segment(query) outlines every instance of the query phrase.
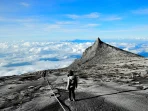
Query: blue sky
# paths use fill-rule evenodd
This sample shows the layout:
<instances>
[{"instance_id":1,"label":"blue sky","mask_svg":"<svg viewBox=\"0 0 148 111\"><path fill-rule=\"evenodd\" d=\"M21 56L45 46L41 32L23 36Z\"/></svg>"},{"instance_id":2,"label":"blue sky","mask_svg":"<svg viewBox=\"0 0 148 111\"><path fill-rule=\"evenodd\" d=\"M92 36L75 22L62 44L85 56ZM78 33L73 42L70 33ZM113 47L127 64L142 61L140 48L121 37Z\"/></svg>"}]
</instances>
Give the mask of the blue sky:
<instances>
[{"instance_id":1,"label":"blue sky","mask_svg":"<svg viewBox=\"0 0 148 111\"><path fill-rule=\"evenodd\" d=\"M148 0L41 0L1 0L0 3L0 41L15 40L62 40L85 39L95 39L99 36L102 39L107 38L111 39L130 38L139 38L144 39L144 38L148 39Z\"/></svg>"}]
</instances>

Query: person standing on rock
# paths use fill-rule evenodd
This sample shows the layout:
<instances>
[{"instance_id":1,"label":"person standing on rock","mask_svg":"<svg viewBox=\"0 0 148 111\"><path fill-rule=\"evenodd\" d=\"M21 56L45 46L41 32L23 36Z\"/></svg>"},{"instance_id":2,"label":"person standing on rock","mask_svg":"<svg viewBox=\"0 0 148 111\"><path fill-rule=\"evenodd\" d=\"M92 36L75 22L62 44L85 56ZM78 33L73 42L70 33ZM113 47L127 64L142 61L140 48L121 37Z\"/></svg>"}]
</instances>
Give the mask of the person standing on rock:
<instances>
[{"instance_id":1,"label":"person standing on rock","mask_svg":"<svg viewBox=\"0 0 148 111\"><path fill-rule=\"evenodd\" d=\"M66 88L69 92L69 100L71 101L75 101L75 90L77 87L77 78L74 74L72 70L70 70L68 75L67 86ZM71 97L72 94L72 99Z\"/></svg>"}]
</instances>

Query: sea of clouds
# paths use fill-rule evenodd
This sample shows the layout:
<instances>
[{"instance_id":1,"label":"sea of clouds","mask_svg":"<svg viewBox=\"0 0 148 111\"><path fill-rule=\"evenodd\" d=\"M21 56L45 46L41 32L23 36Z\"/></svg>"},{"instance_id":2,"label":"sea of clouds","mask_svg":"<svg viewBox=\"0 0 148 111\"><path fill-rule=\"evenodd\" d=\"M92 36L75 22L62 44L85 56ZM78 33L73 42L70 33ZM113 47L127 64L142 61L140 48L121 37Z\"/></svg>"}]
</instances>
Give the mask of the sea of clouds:
<instances>
[{"instance_id":1,"label":"sea of clouds","mask_svg":"<svg viewBox=\"0 0 148 111\"><path fill-rule=\"evenodd\" d=\"M62 68L67 66L71 64L75 59L80 58L85 49L93 44L93 41L88 41L84 40L86 41L68 41L50 42L52 41L46 42L42 41L38 42L21 41L13 42L0 42L0 76L3 76L16 75L31 72L48 69L53 69ZM125 41L123 42L117 42L109 41L108 43L112 45L128 51L130 51L134 53L144 55L142 56L148 57L148 46L147 42L137 43L130 43Z\"/></svg>"},{"instance_id":2,"label":"sea of clouds","mask_svg":"<svg viewBox=\"0 0 148 111\"><path fill-rule=\"evenodd\" d=\"M47 69L53 69L62 68L67 66L73 62L76 58L80 58L83 51L93 43L89 42L82 43L66 42L30 42L22 41L20 42L4 42L0 43L0 76L4 76L21 74L25 73L30 72Z\"/></svg>"}]
</instances>

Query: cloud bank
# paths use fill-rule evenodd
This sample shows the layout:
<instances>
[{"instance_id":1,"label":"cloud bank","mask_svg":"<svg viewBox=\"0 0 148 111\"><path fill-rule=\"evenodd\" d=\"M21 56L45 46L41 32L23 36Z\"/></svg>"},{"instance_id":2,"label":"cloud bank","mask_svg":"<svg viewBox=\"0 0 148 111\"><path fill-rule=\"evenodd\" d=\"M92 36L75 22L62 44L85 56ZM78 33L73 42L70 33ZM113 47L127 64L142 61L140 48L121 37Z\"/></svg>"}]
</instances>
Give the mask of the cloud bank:
<instances>
[{"instance_id":1,"label":"cloud bank","mask_svg":"<svg viewBox=\"0 0 148 111\"><path fill-rule=\"evenodd\" d=\"M25 73L30 72L47 69L53 69L62 68L67 66L73 62L76 58L80 58L83 51L93 43L91 42L80 43L68 42L30 42L23 41L19 42L4 42L0 43L0 76L16 75Z\"/></svg>"}]
</instances>

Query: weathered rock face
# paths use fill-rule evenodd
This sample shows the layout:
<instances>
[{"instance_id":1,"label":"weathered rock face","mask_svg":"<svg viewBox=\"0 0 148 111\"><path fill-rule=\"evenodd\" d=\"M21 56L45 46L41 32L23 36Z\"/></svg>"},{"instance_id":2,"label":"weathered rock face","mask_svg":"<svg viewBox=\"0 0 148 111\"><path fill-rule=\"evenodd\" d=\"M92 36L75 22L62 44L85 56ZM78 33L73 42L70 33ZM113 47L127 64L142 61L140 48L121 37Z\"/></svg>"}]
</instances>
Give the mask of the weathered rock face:
<instances>
[{"instance_id":1,"label":"weathered rock face","mask_svg":"<svg viewBox=\"0 0 148 111\"><path fill-rule=\"evenodd\" d=\"M110 45L103 42L98 38L93 45L87 48L80 59L75 60L74 63L73 63L68 67L74 69L79 69L84 67L88 65L100 64L105 62L118 60L125 60L123 61L130 60L131 58L133 59L135 57L142 58L141 56L131 53L115 47Z\"/></svg>"},{"instance_id":2,"label":"weathered rock face","mask_svg":"<svg viewBox=\"0 0 148 111\"><path fill-rule=\"evenodd\" d=\"M94 44L90 47L86 49L86 50L83 54L82 59L85 61L89 60L98 55L97 54L97 53L100 49L103 43L99 38L98 38Z\"/></svg>"}]
</instances>

